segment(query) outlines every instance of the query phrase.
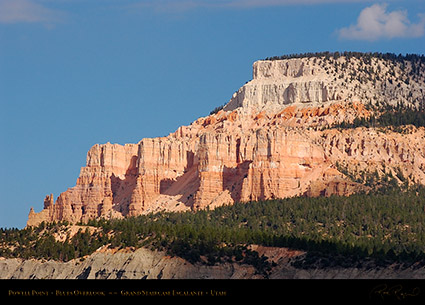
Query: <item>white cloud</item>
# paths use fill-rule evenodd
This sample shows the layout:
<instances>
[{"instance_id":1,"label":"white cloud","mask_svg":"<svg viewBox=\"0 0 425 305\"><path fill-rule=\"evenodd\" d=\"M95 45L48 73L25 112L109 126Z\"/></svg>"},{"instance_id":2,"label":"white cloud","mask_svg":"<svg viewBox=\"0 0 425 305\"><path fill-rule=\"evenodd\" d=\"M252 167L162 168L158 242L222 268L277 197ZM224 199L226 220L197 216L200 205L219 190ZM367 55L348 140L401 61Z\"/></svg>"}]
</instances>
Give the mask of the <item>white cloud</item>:
<instances>
[{"instance_id":1,"label":"white cloud","mask_svg":"<svg viewBox=\"0 0 425 305\"><path fill-rule=\"evenodd\" d=\"M313 4L318 4L341 3L346 3L365 2L369 2L372 0L230 0L226 2L226 6L233 7L247 7L245 8L254 7L259 7L280 6L290 5Z\"/></svg>"},{"instance_id":2,"label":"white cloud","mask_svg":"<svg viewBox=\"0 0 425 305\"><path fill-rule=\"evenodd\" d=\"M248 8L272 7L276 6L299 5L321 4L332 3L342 3L365 2L370 2L373 0L140 0L130 7L141 7L145 8L148 7L156 9L160 11L184 11L197 8Z\"/></svg>"},{"instance_id":3,"label":"white cloud","mask_svg":"<svg viewBox=\"0 0 425 305\"><path fill-rule=\"evenodd\" d=\"M411 38L424 36L425 30L425 14L419 14L420 21L414 24L409 21L406 10L398 10L390 12L387 12L387 4L375 4L362 10L357 20L357 24L343 28L338 31L339 37L344 39L365 40L373 41L384 38L388 39L397 38Z\"/></svg>"},{"instance_id":4,"label":"white cloud","mask_svg":"<svg viewBox=\"0 0 425 305\"><path fill-rule=\"evenodd\" d=\"M61 12L47 8L33 0L0 0L0 23L7 23L11 24L16 23L48 23L57 22L60 18Z\"/></svg>"}]
</instances>

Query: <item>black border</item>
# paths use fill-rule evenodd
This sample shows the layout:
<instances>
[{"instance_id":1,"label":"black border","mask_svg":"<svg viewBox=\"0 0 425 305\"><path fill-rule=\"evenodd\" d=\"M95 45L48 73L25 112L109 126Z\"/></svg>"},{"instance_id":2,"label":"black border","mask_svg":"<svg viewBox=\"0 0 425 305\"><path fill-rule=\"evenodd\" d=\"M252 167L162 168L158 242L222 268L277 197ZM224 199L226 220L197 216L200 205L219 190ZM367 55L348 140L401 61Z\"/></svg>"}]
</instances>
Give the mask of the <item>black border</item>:
<instances>
[{"instance_id":1,"label":"black border","mask_svg":"<svg viewBox=\"0 0 425 305\"><path fill-rule=\"evenodd\" d=\"M406 304L425 304L425 279L418 280L414 279L400 280L386 279L370 280L354 280L350 279L334 280L273 280L269 279L253 280L128 280L24 280L14 279L12 280L0 280L0 299L7 298L11 300L18 298L35 297L41 298L50 297L58 299L62 297L85 298L121 298L125 299L163 297L192 298L206 297L219 299L228 298L250 299L257 298L279 298L276 300L317 301L335 301L340 304L358 302L366 304L384 304L388 302Z\"/></svg>"}]
</instances>

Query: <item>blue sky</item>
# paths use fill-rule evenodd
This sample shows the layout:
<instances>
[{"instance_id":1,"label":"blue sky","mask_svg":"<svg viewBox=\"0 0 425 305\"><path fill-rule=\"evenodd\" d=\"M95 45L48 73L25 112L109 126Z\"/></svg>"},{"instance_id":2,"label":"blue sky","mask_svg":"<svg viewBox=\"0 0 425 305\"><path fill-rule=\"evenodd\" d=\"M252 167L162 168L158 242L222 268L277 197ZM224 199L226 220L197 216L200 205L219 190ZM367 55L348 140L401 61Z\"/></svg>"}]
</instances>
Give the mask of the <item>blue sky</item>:
<instances>
[{"instance_id":1,"label":"blue sky","mask_svg":"<svg viewBox=\"0 0 425 305\"><path fill-rule=\"evenodd\" d=\"M144 137L166 136L182 125L188 125L198 117L207 115L212 109L227 102L235 91L251 78L252 62L266 57L291 53L323 51L369 51L425 54L425 0L411 0L366 1L358 0L197 0L0 0L0 227L24 227L31 206L40 212L45 195L53 193L55 198L69 187L74 186L81 167L85 165L86 152L96 143L136 143Z\"/></svg>"}]
</instances>

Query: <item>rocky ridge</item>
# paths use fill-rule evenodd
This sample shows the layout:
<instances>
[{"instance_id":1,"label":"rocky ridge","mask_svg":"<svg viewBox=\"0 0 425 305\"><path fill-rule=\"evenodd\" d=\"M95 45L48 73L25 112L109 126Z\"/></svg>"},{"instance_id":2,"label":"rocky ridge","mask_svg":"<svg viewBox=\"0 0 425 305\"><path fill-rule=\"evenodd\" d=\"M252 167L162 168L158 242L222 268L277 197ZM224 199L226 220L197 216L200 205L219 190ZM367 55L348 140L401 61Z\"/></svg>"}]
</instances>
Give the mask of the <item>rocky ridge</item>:
<instances>
[{"instance_id":1,"label":"rocky ridge","mask_svg":"<svg viewBox=\"0 0 425 305\"><path fill-rule=\"evenodd\" d=\"M261 108L276 109L284 105L296 103L314 103L319 104L331 101L359 101L363 103L384 104L391 104L402 103L413 104L424 98L424 90L423 86L424 78L423 63L419 62L403 60L398 61L381 59L364 55L360 58L349 56L328 56L286 59L282 60L266 60L258 61L253 64L253 79L238 90L224 109L231 110L241 107L248 109L252 108L256 109Z\"/></svg>"},{"instance_id":2,"label":"rocky ridge","mask_svg":"<svg viewBox=\"0 0 425 305\"><path fill-rule=\"evenodd\" d=\"M118 251L101 249L89 256L65 262L52 261L14 259L0 259L0 279L7 279L259 279L263 278L278 279L407 279L421 279L425 277L425 269L412 267L404 268L394 265L384 268L345 268L339 267L324 269L317 268L311 269L296 268L290 264L291 259L303 254L301 252L282 248L253 246L258 253L266 256L270 262L274 262L274 267L266 274L260 273L251 265L232 263L227 263L211 266L199 264L192 264L181 258L169 256L162 252L141 248L136 250L124 249Z\"/></svg>"},{"instance_id":3,"label":"rocky ridge","mask_svg":"<svg viewBox=\"0 0 425 305\"><path fill-rule=\"evenodd\" d=\"M100 217L115 218L137 215L164 210L173 211L195 210L243 201L279 198L300 195L315 196L346 195L369 188L353 177L358 174L383 176L389 174L416 183L425 184L425 155L423 143L425 129L412 127L409 133L403 134L387 129L368 128L344 129L328 129L334 124L375 115L368 104L406 104L419 106L423 101L425 89L425 65L420 63L419 68L408 61L396 62L373 58L368 62L355 58L328 58L316 57L259 61L253 64L253 79L236 92L223 110L197 120L188 126L182 126L166 137L146 138L135 144L96 144L88 151L86 166L82 168L76 185L59 195L55 202L53 195L46 196L43 210L37 214L31 208L27 226L37 225L42 222L66 220L74 223ZM420 71L411 76L412 69Z\"/></svg>"}]
</instances>

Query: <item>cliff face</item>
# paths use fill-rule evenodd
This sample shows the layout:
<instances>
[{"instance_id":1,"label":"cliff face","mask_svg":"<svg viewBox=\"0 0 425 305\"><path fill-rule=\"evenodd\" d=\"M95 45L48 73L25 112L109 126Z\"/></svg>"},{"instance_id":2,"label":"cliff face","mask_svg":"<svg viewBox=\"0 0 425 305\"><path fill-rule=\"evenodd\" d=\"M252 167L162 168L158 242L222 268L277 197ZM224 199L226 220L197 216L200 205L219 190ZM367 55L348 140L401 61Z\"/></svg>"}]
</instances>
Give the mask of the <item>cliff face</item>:
<instances>
[{"instance_id":1,"label":"cliff face","mask_svg":"<svg viewBox=\"0 0 425 305\"><path fill-rule=\"evenodd\" d=\"M260 255L266 256L269 262L275 262L274 266L267 275L260 273L251 265L232 263L223 263L219 265L211 266L199 264L192 264L180 258L167 256L165 253L141 248L135 251L121 250L117 252L111 251L99 251L87 257L83 261L77 259L66 262L13 259L0 259L0 279L258 279L262 278L283 279L423 279L425 275L424 267L401 268L395 265L385 268L338 268L316 269L301 269L293 267L290 263L291 258L301 254L284 248L255 247Z\"/></svg>"},{"instance_id":2,"label":"cliff face","mask_svg":"<svg viewBox=\"0 0 425 305\"><path fill-rule=\"evenodd\" d=\"M283 106L294 103L324 103L332 101L360 101L364 103L387 103L391 104L402 103L412 104L423 98L425 76L423 63L417 65L407 61L392 61L375 58L371 58L364 60L357 58L348 58L343 56L338 58L315 57L305 58L296 58L284 60L263 60L255 62L253 66L253 79L248 82L235 93L230 101L223 109L232 110L241 107L248 111L261 108L275 110Z\"/></svg>"},{"instance_id":3,"label":"cliff face","mask_svg":"<svg viewBox=\"0 0 425 305\"><path fill-rule=\"evenodd\" d=\"M326 102L332 100L337 100L341 98L336 92L336 88L331 85L327 75L322 67L302 59L294 59L290 60L268 61L259 61L254 63L253 68L253 80L244 85L232 98L225 108L225 110L233 110L239 107L246 109L264 107L264 106L276 108L288 104L297 103Z\"/></svg>"},{"instance_id":4,"label":"cliff face","mask_svg":"<svg viewBox=\"0 0 425 305\"><path fill-rule=\"evenodd\" d=\"M337 64L327 64L312 58L255 62L253 69L253 79L240 89L223 109L217 113L197 120L188 126L183 126L167 137L143 139L137 144L96 144L88 151L86 166L82 168L76 185L60 195L55 202L52 194L46 197L43 210L37 214L31 209L27 225L36 225L43 221L86 221L96 217L113 218L131 216L163 210L176 211L194 210L242 201L281 198L298 195L318 196L345 195L368 188L353 178L355 173L363 172L367 174L376 172L380 175L401 173L412 182L425 184L425 154L423 142L425 132L424 128L414 128L407 134L363 128L340 130L323 128L339 122L369 117L371 113L357 97L363 95L367 101L369 92L366 87L368 80L359 89L352 83L343 85L344 72L341 79L333 80ZM396 95L390 90L382 91L375 86L373 90L381 92L380 98L390 93L393 101L408 102L405 92ZM387 68L384 62L375 61L370 66ZM411 86L414 97L416 93L416 83ZM346 65L356 67L360 64L354 62Z\"/></svg>"}]
</instances>

